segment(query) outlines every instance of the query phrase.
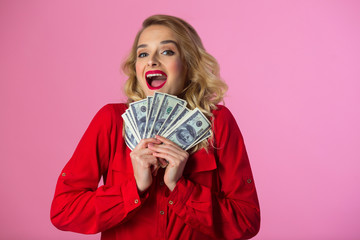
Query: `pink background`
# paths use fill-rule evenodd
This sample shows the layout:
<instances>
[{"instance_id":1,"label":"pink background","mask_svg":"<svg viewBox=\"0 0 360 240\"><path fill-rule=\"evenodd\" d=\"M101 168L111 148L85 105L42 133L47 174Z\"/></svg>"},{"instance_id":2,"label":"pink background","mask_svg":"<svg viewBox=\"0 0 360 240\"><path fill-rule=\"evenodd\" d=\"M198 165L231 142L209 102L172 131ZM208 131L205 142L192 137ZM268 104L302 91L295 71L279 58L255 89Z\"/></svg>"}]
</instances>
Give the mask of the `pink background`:
<instances>
[{"instance_id":1,"label":"pink background","mask_svg":"<svg viewBox=\"0 0 360 240\"><path fill-rule=\"evenodd\" d=\"M97 110L107 103L124 100L121 90L125 77L119 70L120 64L129 51L133 39L144 18L155 13L172 14L186 19L197 29L208 51L218 59L223 77L230 87L225 102L235 116L244 136L254 175L261 205L262 225L260 232L254 239L268 240L309 239L360 239L359 147L360 137L360 65L360 3L356 1L290 1L286 0L264 1L190 1L136 1L125 3L118 1L48 1L44 0L24 1L1 0L0 5L0 130L1 174L0 239L99 239L99 235L86 236L57 230L50 224L49 211L58 174L72 154L80 138Z\"/></svg>"}]
</instances>

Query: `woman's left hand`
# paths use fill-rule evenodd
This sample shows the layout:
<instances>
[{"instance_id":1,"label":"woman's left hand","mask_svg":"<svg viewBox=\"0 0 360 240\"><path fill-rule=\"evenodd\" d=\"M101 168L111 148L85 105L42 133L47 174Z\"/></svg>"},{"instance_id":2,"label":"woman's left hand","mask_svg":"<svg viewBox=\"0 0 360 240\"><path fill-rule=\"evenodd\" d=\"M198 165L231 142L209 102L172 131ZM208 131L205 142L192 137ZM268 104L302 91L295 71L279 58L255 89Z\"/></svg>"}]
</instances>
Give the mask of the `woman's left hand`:
<instances>
[{"instance_id":1,"label":"woman's left hand","mask_svg":"<svg viewBox=\"0 0 360 240\"><path fill-rule=\"evenodd\" d=\"M156 144L148 144L148 148L154 151L153 155L159 158L163 158L169 162L168 166L166 168L164 178L164 182L171 191L175 188L177 182L181 177L183 173L186 164L189 156L189 153L181 148L170 140L160 136L156 136L156 139L161 141L163 144L160 145Z\"/></svg>"}]
</instances>

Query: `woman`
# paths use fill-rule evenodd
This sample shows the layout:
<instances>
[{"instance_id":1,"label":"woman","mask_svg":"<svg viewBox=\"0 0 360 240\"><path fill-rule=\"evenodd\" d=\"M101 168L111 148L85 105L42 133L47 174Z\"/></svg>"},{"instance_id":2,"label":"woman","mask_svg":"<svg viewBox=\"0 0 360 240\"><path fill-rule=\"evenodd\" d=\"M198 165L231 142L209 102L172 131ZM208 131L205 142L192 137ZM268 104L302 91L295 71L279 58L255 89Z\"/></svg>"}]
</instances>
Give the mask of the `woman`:
<instances>
[{"instance_id":1,"label":"woman","mask_svg":"<svg viewBox=\"0 0 360 240\"><path fill-rule=\"evenodd\" d=\"M51 210L51 221L58 229L83 233L93 233L102 232L102 239L246 239L256 235L259 229L260 221L259 205L252 175L242 136L234 118L227 108L218 104L222 99L227 88L225 83L218 77L218 66L216 60L206 52L196 31L187 23L179 18L163 15L154 15L145 20L142 28L136 36L131 53L123 67L129 77L125 86L125 92L130 102L137 101L153 95L155 91L171 94L186 100L190 109L198 108L208 117L212 124L213 136L209 139L199 143L189 151L184 150L171 141L161 136L144 139L131 151L124 142L122 113L127 109L128 104L107 104L95 116L78 145L72 157L63 170L59 177ZM97 187L102 175L104 180L104 186Z\"/></svg>"}]
</instances>

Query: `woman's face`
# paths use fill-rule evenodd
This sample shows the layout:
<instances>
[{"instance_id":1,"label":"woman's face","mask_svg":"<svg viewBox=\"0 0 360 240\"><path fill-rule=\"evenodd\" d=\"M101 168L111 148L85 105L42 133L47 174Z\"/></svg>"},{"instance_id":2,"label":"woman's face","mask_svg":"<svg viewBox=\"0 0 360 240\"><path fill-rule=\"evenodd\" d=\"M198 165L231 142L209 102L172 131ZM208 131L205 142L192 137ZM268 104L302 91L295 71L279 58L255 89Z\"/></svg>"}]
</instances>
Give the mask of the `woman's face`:
<instances>
[{"instance_id":1,"label":"woman's face","mask_svg":"<svg viewBox=\"0 0 360 240\"><path fill-rule=\"evenodd\" d=\"M178 42L173 32L170 28L160 25L154 25L147 27L141 34L137 46L136 73L138 82L147 96L153 96L155 91L174 95L178 95L184 88L186 74L181 60L178 46Z\"/></svg>"}]
</instances>

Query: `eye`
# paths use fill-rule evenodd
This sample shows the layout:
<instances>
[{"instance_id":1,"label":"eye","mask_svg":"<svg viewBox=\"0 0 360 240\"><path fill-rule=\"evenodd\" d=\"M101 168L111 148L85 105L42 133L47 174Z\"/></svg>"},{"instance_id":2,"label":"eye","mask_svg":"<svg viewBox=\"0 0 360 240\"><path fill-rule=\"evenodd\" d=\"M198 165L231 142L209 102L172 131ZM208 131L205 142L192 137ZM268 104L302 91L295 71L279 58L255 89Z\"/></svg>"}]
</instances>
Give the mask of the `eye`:
<instances>
[{"instance_id":1,"label":"eye","mask_svg":"<svg viewBox=\"0 0 360 240\"><path fill-rule=\"evenodd\" d=\"M146 53L141 53L137 56L140 58L142 58L148 56L148 54Z\"/></svg>"},{"instance_id":2,"label":"eye","mask_svg":"<svg viewBox=\"0 0 360 240\"><path fill-rule=\"evenodd\" d=\"M171 56L175 54L175 52L171 50L166 50L162 52L162 54Z\"/></svg>"}]
</instances>

